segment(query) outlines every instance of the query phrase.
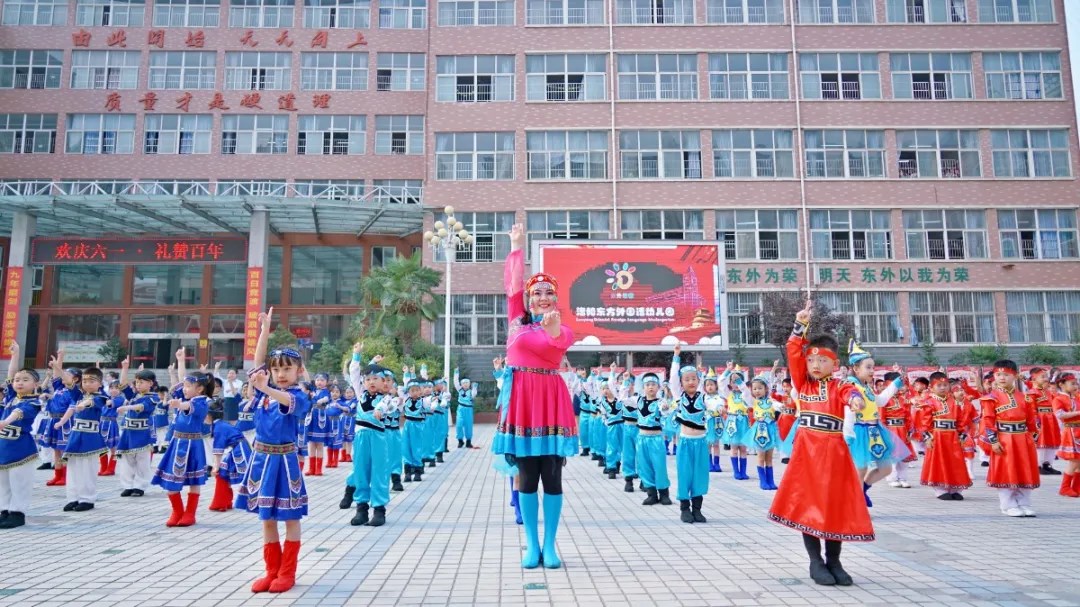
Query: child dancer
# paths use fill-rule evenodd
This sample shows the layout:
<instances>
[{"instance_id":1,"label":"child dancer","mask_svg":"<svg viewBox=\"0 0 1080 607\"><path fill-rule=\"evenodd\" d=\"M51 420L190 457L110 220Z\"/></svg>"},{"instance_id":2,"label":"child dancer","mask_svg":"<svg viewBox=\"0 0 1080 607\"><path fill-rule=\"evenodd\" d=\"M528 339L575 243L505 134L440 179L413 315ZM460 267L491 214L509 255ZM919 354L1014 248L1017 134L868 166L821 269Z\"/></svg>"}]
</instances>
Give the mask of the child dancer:
<instances>
[{"instance_id":1,"label":"child dancer","mask_svg":"<svg viewBox=\"0 0 1080 607\"><path fill-rule=\"evenodd\" d=\"M401 480L403 457L403 450L401 428L401 414L400 407L403 400L398 393L392 371L384 368L382 374L382 382L380 388L380 392L383 396L385 411L383 420L386 430L387 458L387 471L390 477L390 491L399 492L404 490Z\"/></svg>"},{"instance_id":2,"label":"child dancer","mask_svg":"<svg viewBox=\"0 0 1080 607\"><path fill-rule=\"evenodd\" d=\"M875 483L891 474L894 462L904 459L909 453L904 452L902 445L893 440L893 435L881 421L881 411L902 386L902 382L894 379L879 392L869 386L875 385L874 378L875 361L869 352L865 351L857 342L851 340L849 346L849 376L846 381L854 386L865 404L860 410L845 412L845 436L862 484L867 507L874 506L868 492ZM900 368L894 365L894 372Z\"/></svg>"},{"instance_id":3,"label":"child dancer","mask_svg":"<svg viewBox=\"0 0 1080 607\"><path fill-rule=\"evenodd\" d=\"M590 456L591 450L591 428L593 421L595 408L593 404L592 397L587 386L589 378L586 369L583 368L578 370L578 382L580 386L580 393L578 394L579 408L578 424L579 438L579 442L582 448L580 455L584 457Z\"/></svg>"},{"instance_id":4,"label":"child dancer","mask_svg":"<svg viewBox=\"0 0 1080 607\"><path fill-rule=\"evenodd\" d=\"M326 468L337 468L341 459L340 457L343 443L342 415L348 412L348 407L344 406L340 387L332 384L329 389L330 399L325 411L329 421L329 428L326 445L327 453Z\"/></svg>"},{"instance_id":5,"label":"child dancer","mask_svg":"<svg viewBox=\"0 0 1080 607\"><path fill-rule=\"evenodd\" d=\"M62 365L64 352L60 350L56 357L50 358L50 366L52 373L52 396L48 399L45 409L49 417L45 424L42 442L44 446L51 449L54 455L54 477L46 482L46 486L66 486L67 469L63 454L66 449L71 431L70 417L64 416L69 408L82 399L81 384L81 370L74 368L63 369ZM57 425L63 419L64 423Z\"/></svg>"},{"instance_id":6,"label":"child dancer","mask_svg":"<svg viewBox=\"0 0 1080 607\"><path fill-rule=\"evenodd\" d=\"M1080 397L1076 375L1070 372L1059 374L1056 382L1059 392L1055 400L1054 407L1055 416L1062 424L1061 446L1056 455L1065 462L1066 467L1059 494L1068 497L1080 497Z\"/></svg>"},{"instance_id":7,"label":"child dancer","mask_svg":"<svg viewBox=\"0 0 1080 607\"><path fill-rule=\"evenodd\" d=\"M163 488L168 494L172 509L171 517L166 522L167 527L187 527L195 524L197 508L202 486L207 482L207 460L203 439L203 427L207 420L214 388L213 377L207 373L197 372L184 377L179 393L175 392L167 405L176 411L171 439L151 482ZM181 494L184 487L188 487L188 499L185 507ZM184 358L184 347L177 352L178 362Z\"/></svg>"},{"instance_id":8,"label":"child dancer","mask_svg":"<svg viewBox=\"0 0 1080 607\"><path fill-rule=\"evenodd\" d=\"M64 511L85 511L93 509L97 493L97 478L92 466L93 460L108 451L100 432L100 419L108 401L102 390L103 375L100 369L92 367L82 370L80 386L85 395L76 403L72 404L64 415L54 427L58 429L63 427L68 421L72 420L72 430L64 454L64 458L70 470L66 490L69 501L64 507Z\"/></svg>"},{"instance_id":9,"label":"child dancer","mask_svg":"<svg viewBox=\"0 0 1080 607\"><path fill-rule=\"evenodd\" d=\"M25 513L30 505L37 449L32 429L41 403L36 393L40 379L36 371L30 368L16 369L19 347L15 341L10 346L11 359L9 365L3 406L0 412L0 529L12 529L25 525Z\"/></svg>"},{"instance_id":10,"label":"child dancer","mask_svg":"<svg viewBox=\"0 0 1080 607\"><path fill-rule=\"evenodd\" d=\"M343 448L342 461L351 463L353 460L352 454L353 442L355 438L355 418L357 403L357 395L351 386L346 386L343 394L344 398L341 406L343 407L342 416L342 434Z\"/></svg>"},{"instance_id":11,"label":"child dancer","mask_svg":"<svg viewBox=\"0 0 1080 607\"><path fill-rule=\"evenodd\" d=\"M421 482L424 469L422 458L423 452L423 426L425 419L423 413L424 401L421 395L422 391L418 381L416 378L408 380L406 391L407 397L403 404L404 424L403 440L404 482Z\"/></svg>"},{"instance_id":12,"label":"child dancer","mask_svg":"<svg viewBox=\"0 0 1080 607\"><path fill-rule=\"evenodd\" d=\"M706 412L703 395L698 389L700 378L697 368L691 365L680 366L681 346L676 345L674 351L670 377L670 391L678 404L675 414L680 425L679 448L676 457L678 490L677 497L680 502L680 520L685 523L704 523L708 521L701 512L704 495L708 493L709 481L708 459L709 455Z\"/></svg>"},{"instance_id":13,"label":"child dancer","mask_svg":"<svg viewBox=\"0 0 1080 607\"><path fill-rule=\"evenodd\" d=\"M965 464L960 430L970 425L969 413L963 409L950 394L948 375L940 371L931 374L929 394L921 401L916 418L916 434L921 437L926 450L926 456L922 468L921 485L933 487L939 500L963 501L962 491L970 487L972 483Z\"/></svg>"},{"instance_id":14,"label":"child dancer","mask_svg":"<svg viewBox=\"0 0 1080 607\"><path fill-rule=\"evenodd\" d=\"M778 362L774 364L773 372L754 377L751 383L752 406L751 415L752 421L742 438L742 442L753 445L757 452L757 470L760 490L778 490L775 484L773 462L773 452L780 444L777 418L781 405L770 397L771 388L770 383Z\"/></svg>"},{"instance_id":15,"label":"child dancer","mask_svg":"<svg viewBox=\"0 0 1080 607\"><path fill-rule=\"evenodd\" d=\"M604 471L611 480L616 478L621 468L623 426L624 422L621 403L616 396L614 389L615 375L615 362L612 366L608 381L603 383L601 405L606 431L606 447L604 460L605 466Z\"/></svg>"},{"instance_id":16,"label":"child dancer","mask_svg":"<svg viewBox=\"0 0 1080 607\"><path fill-rule=\"evenodd\" d=\"M118 414L124 415L117 453L119 459L118 475L122 489L121 497L143 496L148 488L152 479L151 464L151 451L154 445L154 438L151 420L160 402L155 390L156 386L156 377L154 372L140 368L135 374L134 389L129 385L125 385L123 389L125 403L117 409ZM126 375L126 366L122 375Z\"/></svg>"},{"instance_id":17,"label":"child dancer","mask_svg":"<svg viewBox=\"0 0 1080 607\"><path fill-rule=\"evenodd\" d=\"M659 398L660 379L655 373L646 373L642 378L642 393L635 408L638 416L637 426L639 433L637 452L640 474L647 496L641 505L672 504L669 493L670 483L667 471L666 456L666 449L662 439L662 430L663 418L670 413L670 405Z\"/></svg>"},{"instance_id":18,"label":"child dancer","mask_svg":"<svg viewBox=\"0 0 1080 607\"><path fill-rule=\"evenodd\" d=\"M637 443L639 435L637 406L640 392L634 390L631 385L623 385L617 394L621 405L621 413L623 421L622 429L623 433L621 451L621 458L625 483L624 492L634 492L634 480L638 478L637 471Z\"/></svg>"},{"instance_id":19,"label":"child dancer","mask_svg":"<svg viewBox=\"0 0 1080 607\"><path fill-rule=\"evenodd\" d=\"M164 453L168 443L168 434L170 427L170 410L167 405L169 398L169 386L163 386L159 385L156 389L158 400L153 416L152 421L154 428L154 432L155 440L153 453ZM174 374L174 366L171 364L168 370L170 378L170 386L175 385L176 382L171 379Z\"/></svg>"},{"instance_id":20,"label":"child dancer","mask_svg":"<svg viewBox=\"0 0 1080 607\"><path fill-rule=\"evenodd\" d=\"M102 413L100 430L105 444L109 451L99 458L100 466L97 476L115 476L116 460L116 453L120 434L117 409L125 401L120 388L121 380L110 380L106 390L106 405ZM122 363L126 375L128 359L125 359Z\"/></svg>"},{"instance_id":21,"label":"child dancer","mask_svg":"<svg viewBox=\"0 0 1080 607\"><path fill-rule=\"evenodd\" d=\"M794 430L798 417L798 408L793 387L790 378L782 375L777 393L782 406L777 422L778 431L782 442L787 441L789 434ZM790 459L786 456L782 458L781 463L785 464L789 463Z\"/></svg>"},{"instance_id":22,"label":"child dancer","mask_svg":"<svg viewBox=\"0 0 1080 607\"><path fill-rule=\"evenodd\" d=\"M750 425L749 412L749 404L754 399L749 387L746 383L742 369L729 362L725 371L720 378L720 395L725 398L725 418L723 430L720 434L720 441L731 447L731 462L733 469L733 479L738 480L748 480L750 476L746 475L747 457L747 448L750 444L745 441L746 433Z\"/></svg>"},{"instance_id":23,"label":"child dancer","mask_svg":"<svg viewBox=\"0 0 1080 607\"><path fill-rule=\"evenodd\" d=\"M472 449L473 425L473 408L478 389L474 386L469 378L461 378L459 370L455 368L454 373L454 385L458 395L458 407L457 412L456 435L458 442L458 449L463 447Z\"/></svg>"},{"instance_id":24,"label":"child dancer","mask_svg":"<svg viewBox=\"0 0 1080 607\"><path fill-rule=\"evenodd\" d=\"M451 395L447 387L445 378L437 378L434 383L434 394L436 398L436 408L434 409L436 424L433 435L434 442L435 462L444 463L444 454L447 452L449 429L452 424L450 419L451 415L450 405L451 401Z\"/></svg>"},{"instance_id":25,"label":"child dancer","mask_svg":"<svg viewBox=\"0 0 1080 607\"><path fill-rule=\"evenodd\" d=\"M709 423L708 438L710 453L710 459L709 472L722 472L720 461L720 436L724 430L724 412L725 408L724 399L719 393L718 380L714 369L710 368L705 376L704 387L704 398Z\"/></svg>"},{"instance_id":26,"label":"child dancer","mask_svg":"<svg viewBox=\"0 0 1080 607\"><path fill-rule=\"evenodd\" d=\"M382 403L383 395L379 393L382 382L382 368L373 363L362 369L360 361L361 346L358 342L353 347L353 360L350 366L350 381L355 391L361 394L356 416L357 429L354 450L355 459L351 476L348 483L355 491L356 514L349 523L354 526L380 526L385 524L385 508L389 500L389 478L384 419L386 409ZM375 513L369 519L369 511L372 507Z\"/></svg>"},{"instance_id":27,"label":"child dancer","mask_svg":"<svg viewBox=\"0 0 1080 607\"><path fill-rule=\"evenodd\" d=\"M212 424L215 488L213 499L208 510L223 512L233 508L233 496L232 485L240 483L244 478L251 461L252 450L243 433L235 426L223 419L223 409L213 406L210 410L210 417L214 420Z\"/></svg>"},{"instance_id":28,"label":"child dancer","mask_svg":"<svg viewBox=\"0 0 1080 607\"><path fill-rule=\"evenodd\" d=\"M903 389L903 375L898 369L885 373L884 379L886 383L898 383L901 387L881 409L881 416L894 444L902 446L908 452L907 456L895 461L892 474L888 476L890 486L896 488L911 488L906 475L909 463L918 461L910 438L914 431L912 406Z\"/></svg>"},{"instance_id":29,"label":"child dancer","mask_svg":"<svg viewBox=\"0 0 1080 607\"><path fill-rule=\"evenodd\" d=\"M1025 392L1030 406L1034 407L1039 424L1039 431L1037 448L1039 457L1041 475L1060 475L1063 474L1052 466L1055 454L1061 443L1061 429L1053 410L1053 404L1055 396L1050 393L1051 384L1049 372L1043 368L1036 367L1030 371L1030 389Z\"/></svg>"},{"instance_id":30,"label":"child dancer","mask_svg":"<svg viewBox=\"0 0 1080 607\"><path fill-rule=\"evenodd\" d=\"M1010 360L1001 360L994 363L995 388L982 398L983 422L987 441L991 447L990 464L986 482L988 487L998 489L1000 510L1009 517L1034 517L1036 513L1031 506L1031 492L1040 486L1039 463L1036 451L1036 441L1038 432L1037 417L1034 406L1016 390L1018 370L1016 363Z\"/></svg>"}]
</instances>

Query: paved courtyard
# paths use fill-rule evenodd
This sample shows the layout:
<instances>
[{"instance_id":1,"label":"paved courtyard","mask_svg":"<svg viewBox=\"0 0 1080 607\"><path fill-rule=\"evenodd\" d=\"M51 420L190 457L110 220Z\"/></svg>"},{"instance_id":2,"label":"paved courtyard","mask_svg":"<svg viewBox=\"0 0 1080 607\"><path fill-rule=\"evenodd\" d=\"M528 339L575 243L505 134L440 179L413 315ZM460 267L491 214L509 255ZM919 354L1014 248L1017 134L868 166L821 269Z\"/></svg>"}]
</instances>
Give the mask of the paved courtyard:
<instances>
[{"instance_id":1,"label":"paved courtyard","mask_svg":"<svg viewBox=\"0 0 1080 607\"><path fill-rule=\"evenodd\" d=\"M352 512L337 509L347 467L327 471L325 477L308 479L312 513L305 521L297 587L282 595L253 595L247 588L261 570L261 542L256 518L243 512L208 512L209 494L203 499L195 528L166 529L169 506L164 494L155 488L142 498L120 498L116 477L100 478L98 507L89 513L63 513L64 489L43 487L51 472L39 471L27 527L0 533L0 607L111 605L116 607L282 605L697 605L715 607L730 605L1080 605L1080 501L1056 496L1058 477L1043 477L1049 484L1034 495L1038 519L1010 519L998 513L996 495L983 486L984 467L965 502L939 502L927 488L897 489L882 485L873 490L877 543L845 546L844 561L857 584L849 589L815 587L806 577L806 560L799 535L764 520L771 494L759 491L756 481L733 481L729 472L715 474L703 510L710 522L688 526L678 521L678 506L641 507L642 493L624 494L622 481L608 481L587 457L570 460L564 479L567 500L559 543L564 569L524 571L520 566L521 528L514 523L506 482L494 474L488 450L451 450L445 463L392 499L384 528L349 527ZM477 443L488 445L494 427L480 426Z\"/></svg>"}]
</instances>

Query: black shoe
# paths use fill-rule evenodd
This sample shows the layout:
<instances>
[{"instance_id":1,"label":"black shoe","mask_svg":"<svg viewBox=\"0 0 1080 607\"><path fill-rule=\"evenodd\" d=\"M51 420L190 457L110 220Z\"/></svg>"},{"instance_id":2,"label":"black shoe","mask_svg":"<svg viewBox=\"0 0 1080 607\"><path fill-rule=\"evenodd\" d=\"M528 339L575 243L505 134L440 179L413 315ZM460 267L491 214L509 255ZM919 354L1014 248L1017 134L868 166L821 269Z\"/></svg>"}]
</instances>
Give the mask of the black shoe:
<instances>
[{"instance_id":1,"label":"black shoe","mask_svg":"<svg viewBox=\"0 0 1080 607\"><path fill-rule=\"evenodd\" d=\"M691 514L695 523L706 523L707 519L701 514L701 508L703 500L703 496L698 496L691 499Z\"/></svg>"},{"instance_id":2,"label":"black shoe","mask_svg":"<svg viewBox=\"0 0 1080 607\"><path fill-rule=\"evenodd\" d=\"M832 586L837 584L837 580L834 575L819 556L817 560L811 560L809 571L810 577L816 584L821 585Z\"/></svg>"},{"instance_id":3,"label":"black shoe","mask_svg":"<svg viewBox=\"0 0 1080 607\"><path fill-rule=\"evenodd\" d=\"M694 519L690 509L690 500L680 500L680 520L685 523L693 524Z\"/></svg>"},{"instance_id":4,"label":"black shoe","mask_svg":"<svg viewBox=\"0 0 1080 607\"><path fill-rule=\"evenodd\" d=\"M63 511L67 512L74 511L79 502L75 501L67 503L63 508Z\"/></svg>"},{"instance_id":5,"label":"black shoe","mask_svg":"<svg viewBox=\"0 0 1080 607\"><path fill-rule=\"evenodd\" d=\"M781 461L782 464L786 464L790 463L790 458L786 457L783 457Z\"/></svg>"},{"instance_id":6,"label":"black shoe","mask_svg":"<svg viewBox=\"0 0 1080 607\"><path fill-rule=\"evenodd\" d=\"M730 451L731 448L729 444L723 444L723 449L726 451Z\"/></svg>"},{"instance_id":7,"label":"black shoe","mask_svg":"<svg viewBox=\"0 0 1080 607\"><path fill-rule=\"evenodd\" d=\"M630 493L634 492L634 484L633 479L625 479L624 491Z\"/></svg>"},{"instance_id":8,"label":"black shoe","mask_svg":"<svg viewBox=\"0 0 1080 607\"><path fill-rule=\"evenodd\" d=\"M1041 475L1061 475L1061 472L1053 468L1049 462L1044 462L1039 470Z\"/></svg>"},{"instance_id":9,"label":"black shoe","mask_svg":"<svg viewBox=\"0 0 1080 607\"><path fill-rule=\"evenodd\" d=\"M990 465L989 461L984 461L980 463L981 467L989 467Z\"/></svg>"},{"instance_id":10,"label":"black shoe","mask_svg":"<svg viewBox=\"0 0 1080 607\"><path fill-rule=\"evenodd\" d=\"M596 458L598 465L598 467L605 467L605 462L603 458L602 457L598 457Z\"/></svg>"},{"instance_id":11,"label":"black shoe","mask_svg":"<svg viewBox=\"0 0 1080 607\"><path fill-rule=\"evenodd\" d=\"M952 499L955 501L963 501L964 499L963 495L961 493L955 492L956 493L952 493Z\"/></svg>"},{"instance_id":12,"label":"black shoe","mask_svg":"<svg viewBox=\"0 0 1080 607\"><path fill-rule=\"evenodd\" d=\"M35 469L38 470L49 470L53 469L53 464L48 462L45 462Z\"/></svg>"},{"instance_id":13,"label":"black shoe","mask_svg":"<svg viewBox=\"0 0 1080 607\"><path fill-rule=\"evenodd\" d=\"M11 529L25 525L25 515L21 512L11 512L3 511L7 514L0 519L0 529Z\"/></svg>"},{"instance_id":14,"label":"black shoe","mask_svg":"<svg viewBox=\"0 0 1080 607\"><path fill-rule=\"evenodd\" d=\"M350 524L353 526L359 526L366 525L369 520L369 504L365 503L356 505L356 515L351 519Z\"/></svg>"},{"instance_id":15,"label":"black shoe","mask_svg":"<svg viewBox=\"0 0 1080 607\"><path fill-rule=\"evenodd\" d=\"M585 449L584 447L581 453L580 456L585 457L590 455L590 449L586 447Z\"/></svg>"},{"instance_id":16,"label":"black shoe","mask_svg":"<svg viewBox=\"0 0 1080 607\"><path fill-rule=\"evenodd\" d=\"M660 503L662 505L673 505L669 495L669 489L662 489L658 491L659 495Z\"/></svg>"},{"instance_id":17,"label":"black shoe","mask_svg":"<svg viewBox=\"0 0 1080 607\"><path fill-rule=\"evenodd\" d=\"M471 439L467 440L466 439L465 447L468 449L473 449L474 447L472 443Z\"/></svg>"},{"instance_id":18,"label":"black shoe","mask_svg":"<svg viewBox=\"0 0 1080 607\"><path fill-rule=\"evenodd\" d=\"M391 490L396 492L400 492L404 490L404 489L401 483L401 478L399 474L392 474L391 479L392 485Z\"/></svg>"},{"instance_id":19,"label":"black shoe","mask_svg":"<svg viewBox=\"0 0 1080 607\"><path fill-rule=\"evenodd\" d=\"M132 494L132 490L130 489L126 489L121 492L121 497L130 497Z\"/></svg>"},{"instance_id":20,"label":"black shoe","mask_svg":"<svg viewBox=\"0 0 1080 607\"><path fill-rule=\"evenodd\" d=\"M434 460L429 460L427 463L427 467L429 468L433 468L437 465L436 464Z\"/></svg>"},{"instance_id":21,"label":"black shoe","mask_svg":"<svg viewBox=\"0 0 1080 607\"><path fill-rule=\"evenodd\" d=\"M954 498L952 493L944 493L937 496L937 499L945 501L952 501Z\"/></svg>"},{"instance_id":22,"label":"black shoe","mask_svg":"<svg viewBox=\"0 0 1080 607\"><path fill-rule=\"evenodd\" d=\"M408 483L412 482L412 466L405 466L405 472L403 482Z\"/></svg>"},{"instance_id":23,"label":"black shoe","mask_svg":"<svg viewBox=\"0 0 1080 607\"><path fill-rule=\"evenodd\" d=\"M436 461L439 463L445 463L443 458L443 454L439 452L436 456Z\"/></svg>"},{"instance_id":24,"label":"black shoe","mask_svg":"<svg viewBox=\"0 0 1080 607\"><path fill-rule=\"evenodd\" d=\"M658 491L654 488L650 488L646 490L647 498L641 504L647 506L654 505L660 503L658 495Z\"/></svg>"},{"instance_id":25,"label":"black shoe","mask_svg":"<svg viewBox=\"0 0 1080 607\"><path fill-rule=\"evenodd\" d=\"M345 492L343 497L339 504L339 509L348 509L352 507L355 491L355 487L346 485Z\"/></svg>"},{"instance_id":26,"label":"black shoe","mask_svg":"<svg viewBox=\"0 0 1080 607\"><path fill-rule=\"evenodd\" d=\"M643 483L644 482L639 482L639 488L641 491L645 491L645 487Z\"/></svg>"},{"instance_id":27,"label":"black shoe","mask_svg":"<svg viewBox=\"0 0 1080 607\"><path fill-rule=\"evenodd\" d=\"M140 489L131 489L131 493L130 496L135 497L140 497L144 496L144 491Z\"/></svg>"},{"instance_id":28,"label":"black shoe","mask_svg":"<svg viewBox=\"0 0 1080 607\"><path fill-rule=\"evenodd\" d=\"M617 478L617 472L614 470L609 469L607 472L608 479L613 480Z\"/></svg>"},{"instance_id":29,"label":"black shoe","mask_svg":"<svg viewBox=\"0 0 1080 607\"><path fill-rule=\"evenodd\" d=\"M382 506L373 508L373 514L370 521L366 523L366 526L378 527L384 525L386 521L385 518L385 507Z\"/></svg>"},{"instance_id":30,"label":"black shoe","mask_svg":"<svg viewBox=\"0 0 1080 607\"><path fill-rule=\"evenodd\" d=\"M92 503L79 502L73 509L74 511L81 512L90 510L94 508L94 504Z\"/></svg>"},{"instance_id":31,"label":"black shoe","mask_svg":"<svg viewBox=\"0 0 1080 607\"><path fill-rule=\"evenodd\" d=\"M7 510L2 510L4 511L0 511L0 525L10 514L11 513Z\"/></svg>"},{"instance_id":32,"label":"black shoe","mask_svg":"<svg viewBox=\"0 0 1080 607\"><path fill-rule=\"evenodd\" d=\"M414 473L413 482L422 482L422 476L423 470L422 466L414 469Z\"/></svg>"},{"instance_id":33,"label":"black shoe","mask_svg":"<svg viewBox=\"0 0 1080 607\"><path fill-rule=\"evenodd\" d=\"M464 441L460 439L459 438L457 448L460 449L464 447Z\"/></svg>"}]
</instances>

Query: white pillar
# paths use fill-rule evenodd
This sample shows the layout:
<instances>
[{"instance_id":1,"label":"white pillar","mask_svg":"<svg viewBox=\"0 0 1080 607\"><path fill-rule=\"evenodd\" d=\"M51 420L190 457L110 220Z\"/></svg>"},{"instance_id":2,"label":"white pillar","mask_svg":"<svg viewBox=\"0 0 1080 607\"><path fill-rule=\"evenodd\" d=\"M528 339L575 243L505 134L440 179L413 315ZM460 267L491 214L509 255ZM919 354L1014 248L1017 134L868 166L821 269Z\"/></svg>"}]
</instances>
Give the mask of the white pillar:
<instances>
[{"instance_id":1,"label":"white pillar","mask_svg":"<svg viewBox=\"0 0 1080 607\"><path fill-rule=\"evenodd\" d=\"M246 371L254 367L254 352L258 335L258 314L265 309L266 293L266 278L265 273L268 260L269 238L269 212L263 208L252 211L248 239L248 267L246 284L245 313L244 366Z\"/></svg>"},{"instance_id":2,"label":"white pillar","mask_svg":"<svg viewBox=\"0 0 1080 607\"><path fill-rule=\"evenodd\" d=\"M9 348L12 341L18 341L21 346L16 363L22 366L26 345L26 334L32 290L32 268L30 264L30 249L31 241L36 229L36 218L25 212L16 212L13 217L13 224L8 261L4 274L3 309L0 350L0 360L11 360Z\"/></svg>"}]
</instances>

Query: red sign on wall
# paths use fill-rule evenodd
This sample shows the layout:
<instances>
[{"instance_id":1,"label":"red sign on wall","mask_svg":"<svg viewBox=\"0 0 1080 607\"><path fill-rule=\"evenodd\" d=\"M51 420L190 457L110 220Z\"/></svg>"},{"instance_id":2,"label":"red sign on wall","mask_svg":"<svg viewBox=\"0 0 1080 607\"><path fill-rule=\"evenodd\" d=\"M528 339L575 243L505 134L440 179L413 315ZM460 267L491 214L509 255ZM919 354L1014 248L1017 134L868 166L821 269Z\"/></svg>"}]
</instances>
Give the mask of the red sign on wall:
<instances>
[{"instance_id":1,"label":"red sign on wall","mask_svg":"<svg viewBox=\"0 0 1080 607\"><path fill-rule=\"evenodd\" d=\"M11 360L10 347L17 337L16 333L19 322L21 295L23 284L23 267L16 267L8 267L4 290L3 320L0 330L2 333L2 340L0 340L0 360Z\"/></svg>"},{"instance_id":2,"label":"red sign on wall","mask_svg":"<svg viewBox=\"0 0 1080 607\"><path fill-rule=\"evenodd\" d=\"M47 238L32 238L31 249L31 263L43 265L93 264L141 264L184 263L209 264L247 262L247 244L244 238L167 238L109 239Z\"/></svg>"},{"instance_id":3,"label":"red sign on wall","mask_svg":"<svg viewBox=\"0 0 1080 607\"><path fill-rule=\"evenodd\" d=\"M263 300L262 287L264 280L264 269L249 267L247 272L246 293L244 355L244 361L254 361L256 348L259 335L259 315L262 311Z\"/></svg>"}]
</instances>

